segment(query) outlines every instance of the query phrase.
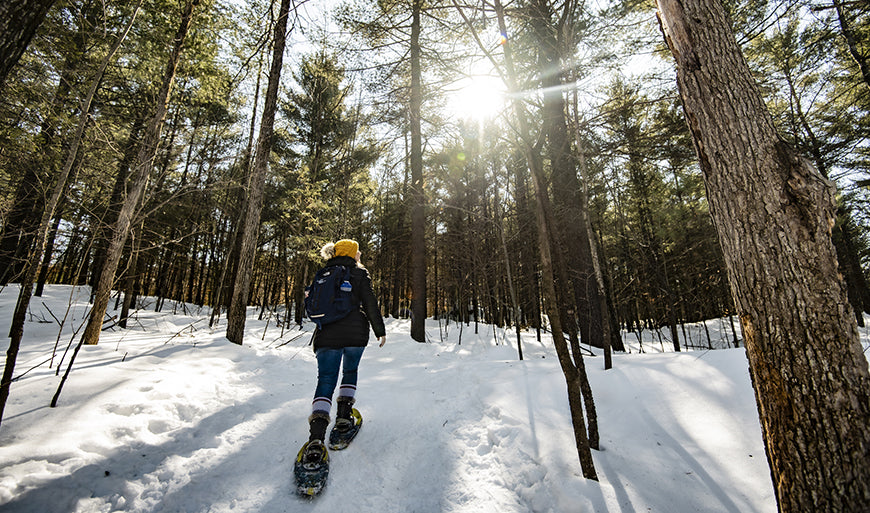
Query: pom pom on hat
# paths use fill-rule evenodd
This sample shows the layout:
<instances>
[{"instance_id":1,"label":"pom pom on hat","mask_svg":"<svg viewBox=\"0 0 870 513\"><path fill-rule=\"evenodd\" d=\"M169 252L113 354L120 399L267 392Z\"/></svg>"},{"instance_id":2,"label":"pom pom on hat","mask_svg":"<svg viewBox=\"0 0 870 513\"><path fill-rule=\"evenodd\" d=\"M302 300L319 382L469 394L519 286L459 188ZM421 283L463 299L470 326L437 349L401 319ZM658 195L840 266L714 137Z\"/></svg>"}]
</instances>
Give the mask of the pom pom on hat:
<instances>
[{"instance_id":1,"label":"pom pom on hat","mask_svg":"<svg viewBox=\"0 0 870 513\"><path fill-rule=\"evenodd\" d=\"M336 257L341 256L347 256L355 259L357 253L359 249L359 245L356 241L348 239L344 239L336 242L334 246L335 253L334 254Z\"/></svg>"}]
</instances>

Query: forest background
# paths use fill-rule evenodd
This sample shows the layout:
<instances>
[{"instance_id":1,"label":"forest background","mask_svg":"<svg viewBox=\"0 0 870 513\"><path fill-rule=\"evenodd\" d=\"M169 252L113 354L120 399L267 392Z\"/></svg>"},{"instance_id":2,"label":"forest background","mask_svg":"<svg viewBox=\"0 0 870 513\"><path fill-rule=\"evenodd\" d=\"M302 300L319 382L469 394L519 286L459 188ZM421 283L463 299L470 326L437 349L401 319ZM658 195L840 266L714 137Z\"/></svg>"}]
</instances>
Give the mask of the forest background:
<instances>
[{"instance_id":1,"label":"forest background","mask_svg":"<svg viewBox=\"0 0 870 513\"><path fill-rule=\"evenodd\" d=\"M583 159L583 176L560 176L555 157L545 163L578 304L568 310L583 312L592 268L570 225L581 225L563 188L583 181L613 332L726 316L733 311L720 250L707 210L702 180L673 79L673 70L650 4L626 2L578 4L536 14L533 3L508 6L520 80L537 144L550 135L542 95L548 80L564 94L568 133L562 135L573 160ZM263 207L247 304L291 312L300 323L303 289L320 262L315 252L324 242L342 237L358 239L386 314L407 316L411 307L412 211L416 202L410 164L408 13L400 4L336 4L334 12L304 1L292 7ZM426 314L541 328L541 287L532 186L517 140L516 122L504 99L506 89L474 38L488 51L497 48L503 38L486 9L468 9L472 31L452 4L423 8L421 35L424 247L428 283ZM276 6L265 2L208 2L198 6L180 61L148 187L137 209L114 288L162 298L199 304L228 305L238 260L239 232L266 76ZM839 187L838 252L855 311L870 311L866 275L868 267L868 89L839 29L836 10L808 1L728 3L734 29L784 138L802 150ZM47 197L67 153L90 78L133 14L133 5L79 1L56 4L6 83L0 102L0 267L3 284L20 280ZM83 141L52 222L37 294L45 282L94 285L99 280L111 225L116 221L181 10L177 2L146 2L96 91ZM857 33L867 35L869 13L850 3L849 21ZM535 51L549 35L560 51L559 70ZM558 27L557 14L571 19L560 27L571 34L542 33L535 20ZM581 338L601 347L601 340L587 332ZM508 278L517 291L514 311ZM573 325L589 326L589 320L575 317Z\"/></svg>"},{"instance_id":2,"label":"forest background","mask_svg":"<svg viewBox=\"0 0 870 513\"><path fill-rule=\"evenodd\" d=\"M303 289L321 262L315 252L325 242L347 236L359 240L385 314L412 317L411 337L423 342L425 316L567 333L575 360L583 351L580 344L621 350L620 330L655 329L679 351L681 324L736 313L725 269L725 256L710 218L701 169L673 77L674 71L651 3L514 2L510 3L362 2L333 5L297 2L142 1L117 5L85 0L45 2L47 15L18 63L0 83L0 274L1 283L36 282L37 297L45 283L91 284L95 311L82 339L94 345L104 324L124 326L137 296L156 296L156 310L185 303L214 306L211 322L228 310L227 338L241 344L246 308L252 304L284 326L302 322ZM837 185L836 254L858 324L870 307L867 283L869 49L870 16L864 3L834 0L832 5L802 1L724 3L727 19L781 137ZM112 289L122 313L103 318Z\"/></svg>"}]
</instances>

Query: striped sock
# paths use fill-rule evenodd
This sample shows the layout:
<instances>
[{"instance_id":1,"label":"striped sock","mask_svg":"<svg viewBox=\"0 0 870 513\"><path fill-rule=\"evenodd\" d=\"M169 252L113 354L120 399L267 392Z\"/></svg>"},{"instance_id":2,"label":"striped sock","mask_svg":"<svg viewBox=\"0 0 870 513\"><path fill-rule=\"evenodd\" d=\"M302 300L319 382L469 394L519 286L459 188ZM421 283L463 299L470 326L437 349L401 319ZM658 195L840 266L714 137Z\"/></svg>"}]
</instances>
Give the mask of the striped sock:
<instances>
[{"instance_id":1,"label":"striped sock","mask_svg":"<svg viewBox=\"0 0 870 513\"><path fill-rule=\"evenodd\" d=\"M353 399L355 395L356 389L357 387L354 385L341 385L339 392L339 398L348 398Z\"/></svg>"},{"instance_id":2,"label":"striped sock","mask_svg":"<svg viewBox=\"0 0 870 513\"><path fill-rule=\"evenodd\" d=\"M317 412L319 411L324 412L328 415L331 409L332 402L330 398L324 397L318 397L313 400L312 406L312 412Z\"/></svg>"}]
</instances>

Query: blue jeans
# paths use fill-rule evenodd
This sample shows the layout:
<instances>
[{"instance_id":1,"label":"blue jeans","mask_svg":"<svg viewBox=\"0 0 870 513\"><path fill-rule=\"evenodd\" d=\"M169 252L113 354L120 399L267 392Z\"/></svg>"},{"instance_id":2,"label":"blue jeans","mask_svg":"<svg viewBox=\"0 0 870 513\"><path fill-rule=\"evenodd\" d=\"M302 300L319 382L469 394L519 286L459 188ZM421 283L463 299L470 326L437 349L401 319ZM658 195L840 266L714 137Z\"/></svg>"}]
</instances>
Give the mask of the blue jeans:
<instances>
[{"instance_id":1,"label":"blue jeans","mask_svg":"<svg viewBox=\"0 0 870 513\"><path fill-rule=\"evenodd\" d=\"M353 398L355 394L358 374L358 367L365 347L348 347L340 349L321 348L316 353L318 365L318 380L312 407L313 411L330 412L333 394L338 382L339 367L342 371L342 377L339 397L346 397Z\"/></svg>"}]
</instances>

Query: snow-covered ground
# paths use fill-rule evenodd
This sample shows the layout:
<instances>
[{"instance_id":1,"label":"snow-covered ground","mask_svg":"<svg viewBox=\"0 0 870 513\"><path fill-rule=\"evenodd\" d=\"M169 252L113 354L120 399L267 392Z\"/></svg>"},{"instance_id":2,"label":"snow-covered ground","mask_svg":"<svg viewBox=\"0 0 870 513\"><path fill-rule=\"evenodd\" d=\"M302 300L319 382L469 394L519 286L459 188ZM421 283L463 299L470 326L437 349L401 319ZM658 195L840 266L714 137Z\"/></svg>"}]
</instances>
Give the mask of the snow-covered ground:
<instances>
[{"instance_id":1,"label":"snow-covered ground","mask_svg":"<svg viewBox=\"0 0 870 513\"><path fill-rule=\"evenodd\" d=\"M551 341L538 342L533 332L523 334L524 362L517 359L515 335L483 326L460 327L429 321L430 344L411 341L408 321L388 319L387 346L367 348L361 367L357 406L366 420L361 433L348 450L332 453L329 483L322 496L309 503L294 496L291 473L297 450L307 438L307 422L316 376L309 332L284 331L251 315L243 347L223 338L224 321L214 330L208 329L208 312L166 304L162 313L140 310L131 330L104 331L99 346L82 347L55 409L48 406L58 386L57 365L87 309L87 289L51 285L43 298L34 298L16 372L0 433L0 512L186 512L580 512L774 512L776 507L743 349L674 352L652 332L643 334L644 354L633 334L626 336L633 353L614 355L614 369L604 372L602 357L586 358L599 419L602 450L593 452L599 482L582 479L570 424L565 386ZM0 331L6 332L18 289L11 285L0 292ZM730 338L728 321L708 322L712 340L725 345ZM698 324L690 336L706 348L706 335ZM52 314L61 320L73 299L61 336Z\"/></svg>"}]
</instances>

